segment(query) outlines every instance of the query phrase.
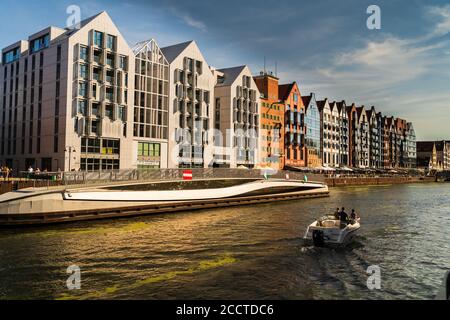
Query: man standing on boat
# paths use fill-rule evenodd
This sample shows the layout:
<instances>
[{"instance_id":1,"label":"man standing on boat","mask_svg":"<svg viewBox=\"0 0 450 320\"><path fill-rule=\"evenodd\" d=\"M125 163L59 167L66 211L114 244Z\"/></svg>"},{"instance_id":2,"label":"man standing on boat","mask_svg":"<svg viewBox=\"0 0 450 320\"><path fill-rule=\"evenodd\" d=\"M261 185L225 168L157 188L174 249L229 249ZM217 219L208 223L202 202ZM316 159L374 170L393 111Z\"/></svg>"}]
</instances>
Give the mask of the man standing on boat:
<instances>
[{"instance_id":1,"label":"man standing on boat","mask_svg":"<svg viewBox=\"0 0 450 320\"><path fill-rule=\"evenodd\" d=\"M345 228L347 224L348 220L348 215L345 211L345 209L343 206L342 209L340 213L339 214L340 221L341 225L340 224L341 228Z\"/></svg>"}]
</instances>

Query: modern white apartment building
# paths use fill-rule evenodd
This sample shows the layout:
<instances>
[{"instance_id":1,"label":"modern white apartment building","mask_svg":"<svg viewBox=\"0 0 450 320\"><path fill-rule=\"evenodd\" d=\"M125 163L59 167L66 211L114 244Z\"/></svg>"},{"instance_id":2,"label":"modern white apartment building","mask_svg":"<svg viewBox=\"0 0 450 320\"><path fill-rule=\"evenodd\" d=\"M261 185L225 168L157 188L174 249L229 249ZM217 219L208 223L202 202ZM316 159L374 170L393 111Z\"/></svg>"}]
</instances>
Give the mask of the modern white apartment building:
<instances>
[{"instance_id":1,"label":"modern white apartment building","mask_svg":"<svg viewBox=\"0 0 450 320\"><path fill-rule=\"evenodd\" d=\"M416 168L417 157L416 136L414 128L412 123L408 121L405 137L407 149L407 160L406 167L411 168ZM447 160L448 164L444 162L445 168L446 168L450 167L450 158L448 159ZM450 146L450 144L446 142L447 145Z\"/></svg>"},{"instance_id":2,"label":"modern white apartment building","mask_svg":"<svg viewBox=\"0 0 450 320\"><path fill-rule=\"evenodd\" d=\"M133 101L134 79L130 74L134 69L134 54L108 15L104 12L81 22L80 29L65 29L54 27L49 27L3 49L0 71L0 78L3 82L0 89L0 128L1 143L0 150L0 161L16 170L25 170L30 166L44 170L106 170L132 167L133 142Z\"/></svg>"},{"instance_id":3,"label":"modern white apartment building","mask_svg":"<svg viewBox=\"0 0 450 320\"><path fill-rule=\"evenodd\" d=\"M321 115L321 153L323 157L323 165L333 167L337 165L338 161L338 156L339 152L337 148L340 142L340 137L338 129L338 122L339 114L338 109L336 103L332 103L331 106L327 99L320 101L316 101Z\"/></svg>"},{"instance_id":4,"label":"modern white apartment building","mask_svg":"<svg viewBox=\"0 0 450 320\"><path fill-rule=\"evenodd\" d=\"M380 143L380 133L377 114L374 105L370 109L366 110L366 114L368 119L369 129L369 167L374 168L378 168L381 166Z\"/></svg>"},{"instance_id":5,"label":"modern white apartment building","mask_svg":"<svg viewBox=\"0 0 450 320\"><path fill-rule=\"evenodd\" d=\"M213 124L212 119L214 118L213 99L216 78L210 69L203 55L194 41L190 41L166 47L161 49L170 66L169 93L169 145L168 160L169 168L198 167L211 167L214 163L213 154L214 150L213 141Z\"/></svg>"},{"instance_id":6,"label":"modern white apartment building","mask_svg":"<svg viewBox=\"0 0 450 320\"><path fill-rule=\"evenodd\" d=\"M214 125L215 132L214 139L214 165L220 167L228 167L235 168L241 166L252 168L256 166L258 162L258 155L259 145L258 141L259 131L259 115L260 93L252 76L250 69L246 66L235 67L217 70L212 70L217 78L217 82L214 93L215 106Z\"/></svg>"},{"instance_id":7,"label":"modern white apartment building","mask_svg":"<svg viewBox=\"0 0 450 320\"><path fill-rule=\"evenodd\" d=\"M357 121L358 125L359 135L359 140L356 149L357 163L357 167L361 168L365 168L369 167L369 160L370 138L368 117L364 106L356 108Z\"/></svg>"},{"instance_id":8,"label":"modern white apartment building","mask_svg":"<svg viewBox=\"0 0 450 320\"><path fill-rule=\"evenodd\" d=\"M349 165L349 123L348 114L346 110L346 101L342 101L336 103L339 116L338 119L339 134L338 153L338 167L345 167Z\"/></svg>"}]
</instances>

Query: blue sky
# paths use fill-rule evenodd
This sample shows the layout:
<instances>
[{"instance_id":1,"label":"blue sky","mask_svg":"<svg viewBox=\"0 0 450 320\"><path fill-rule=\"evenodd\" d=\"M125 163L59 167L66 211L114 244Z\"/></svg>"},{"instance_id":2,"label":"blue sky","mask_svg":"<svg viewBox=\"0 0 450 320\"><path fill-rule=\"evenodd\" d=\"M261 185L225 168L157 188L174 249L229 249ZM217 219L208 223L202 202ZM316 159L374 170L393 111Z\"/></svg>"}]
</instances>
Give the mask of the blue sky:
<instances>
[{"instance_id":1,"label":"blue sky","mask_svg":"<svg viewBox=\"0 0 450 320\"><path fill-rule=\"evenodd\" d=\"M265 56L268 69L275 71L275 62L282 82L297 81L303 94L314 92L320 98L328 97L333 100L341 100L367 106L375 105L379 111L413 121L419 139L450 139L450 1L393 0L387 1L348 0L344 1L318 0L313 1L287 0L243 1L193 0L105 1L101 0L79 1L50 0L45 2L29 1L7 2L0 13L0 46L4 47L49 25L64 27L67 19L66 9L68 5L75 4L80 6L83 19L104 10L108 12L130 44L153 37L162 46L193 39L197 41L209 64L218 68L247 64L256 75L262 69ZM367 15L366 10L371 3L381 7L381 30L369 30L366 26Z\"/></svg>"}]
</instances>

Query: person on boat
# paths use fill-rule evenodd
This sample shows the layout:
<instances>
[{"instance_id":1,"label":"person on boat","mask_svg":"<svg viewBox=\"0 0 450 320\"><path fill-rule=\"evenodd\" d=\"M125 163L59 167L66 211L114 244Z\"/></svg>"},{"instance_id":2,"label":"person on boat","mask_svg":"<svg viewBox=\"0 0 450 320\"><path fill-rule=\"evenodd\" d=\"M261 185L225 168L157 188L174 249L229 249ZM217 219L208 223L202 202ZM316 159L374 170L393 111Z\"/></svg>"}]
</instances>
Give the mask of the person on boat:
<instances>
[{"instance_id":1,"label":"person on boat","mask_svg":"<svg viewBox=\"0 0 450 320\"><path fill-rule=\"evenodd\" d=\"M341 224L341 228L345 228L346 224L347 226L348 219L348 215L345 211L345 209L343 206L341 212L340 210L339 216Z\"/></svg>"},{"instance_id":2,"label":"person on boat","mask_svg":"<svg viewBox=\"0 0 450 320\"><path fill-rule=\"evenodd\" d=\"M358 218L359 216L355 211L353 208L350 216L351 224L354 224Z\"/></svg>"},{"instance_id":3,"label":"person on boat","mask_svg":"<svg viewBox=\"0 0 450 320\"><path fill-rule=\"evenodd\" d=\"M334 214L334 216L336 220L340 220L340 210L341 209L337 208Z\"/></svg>"}]
</instances>

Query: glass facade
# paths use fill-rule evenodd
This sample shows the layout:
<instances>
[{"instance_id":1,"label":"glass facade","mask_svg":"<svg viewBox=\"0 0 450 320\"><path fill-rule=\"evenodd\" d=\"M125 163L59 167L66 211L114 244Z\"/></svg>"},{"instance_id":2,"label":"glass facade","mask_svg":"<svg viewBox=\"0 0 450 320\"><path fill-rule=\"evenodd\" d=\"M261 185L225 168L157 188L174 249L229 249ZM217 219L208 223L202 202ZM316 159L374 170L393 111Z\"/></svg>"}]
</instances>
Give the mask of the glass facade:
<instances>
[{"instance_id":1,"label":"glass facade","mask_svg":"<svg viewBox=\"0 0 450 320\"><path fill-rule=\"evenodd\" d=\"M316 104L314 101L311 101L306 111L305 117L306 131L306 137L305 142L307 147L311 149L312 148L317 149L320 153L320 133L321 129L320 118L320 113Z\"/></svg>"},{"instance_id":2,"label":"glass facade","mask_svg":"<svg viewBox=\"0 0 450 320\"><path fill-rule=\"evenodd\" d=\"M159 48L153 40L137 46L134 50L136 55L135 64L136 68L135 72L135 97L134 120L134 129L133 133L135 137L158 139L168 139L169 83L169 65L167 61L163 56Z\"/></svg>"}]
</instances>

